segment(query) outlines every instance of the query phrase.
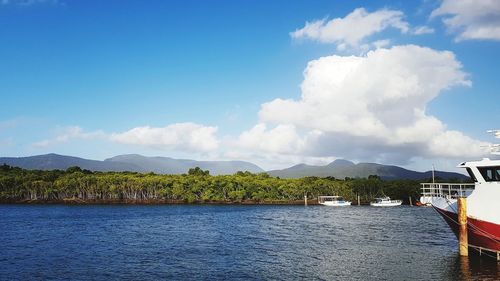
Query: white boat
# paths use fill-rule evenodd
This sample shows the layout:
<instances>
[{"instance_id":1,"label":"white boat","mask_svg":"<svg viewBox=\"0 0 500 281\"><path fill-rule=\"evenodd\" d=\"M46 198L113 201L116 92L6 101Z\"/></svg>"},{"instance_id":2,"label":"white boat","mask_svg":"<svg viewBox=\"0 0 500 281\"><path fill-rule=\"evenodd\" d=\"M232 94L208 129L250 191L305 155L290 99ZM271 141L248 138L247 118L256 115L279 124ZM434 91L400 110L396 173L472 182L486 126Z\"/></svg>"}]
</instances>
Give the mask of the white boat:
<instances>
[{"instance_id":1,"label":"white boat","mask_svg":"<svg viewBox=\"0 0 500 281\"><path fill-rule=\"evenodd\" d=\"M349 201L345 201L343 197L339 196L319 196L318 199L318 203L325 206L350 206L351 204L351 202Z\"/></svg>"},{"instance_id":2,"label":"white boat","mask_svg":"<svg viewBox=\"0 0 500 281\"><path fill-rule=\"evenodd\" d=\"M402 204L402 201L400 200L391 200L390 197L386 197L388 196L384 197L375 198L375 201L370 203L371 206L380 207L387 207L398 206Z\"/></svg>"},{"instance_id":3,"label":"white boat","mask_svg":"<svg viewBox=\"0 0 500 281\"><path fill-rule=\"evenodd\" d=\"M465 196L467 208L468 240L469 246L481 250L490 251L500 256L500 160L491 160L486 158L480 161L463 162L457 167L465 168L471 178L476 183L472 184L442 183L422 183L422 195L430 199L430 202L434 209L443 217L458 238L459 227L457 223L458 217L457 213L458 207L457 199Z\"/></svg>"},{"instance_id":4,"label":"white boat","mask_svg":"<svg viewBox=\"0 0 500 281\"><path fill-rule=\"evenodd\" d=\"M444 219L458 238L460 228L458 224L458 198L465 198L466 211L467 217L467 238L469 247L476 249L480 254L486 251L493 252L495 258L500 261L500 160L491 160L487 157L479 161L475 161L463 162L456 167L460 168L464 168L474 183L470 184L444 183L422 183L422 196L430 198L430 202L433 207ZM494 144L490 146L492 154L500 155L500 144ZM500 138L500 130L490 130L489 133L493 133L498 138Z\"/></svg>"}]
</instances>

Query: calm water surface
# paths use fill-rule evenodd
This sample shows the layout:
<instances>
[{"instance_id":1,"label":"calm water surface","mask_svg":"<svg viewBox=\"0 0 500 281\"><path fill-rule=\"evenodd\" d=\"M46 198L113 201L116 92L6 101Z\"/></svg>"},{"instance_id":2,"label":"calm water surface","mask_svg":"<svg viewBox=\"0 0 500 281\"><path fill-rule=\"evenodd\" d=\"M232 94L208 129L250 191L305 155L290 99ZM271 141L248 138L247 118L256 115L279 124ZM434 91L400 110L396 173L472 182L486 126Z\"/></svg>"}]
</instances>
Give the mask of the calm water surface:
<instances>
[{"instance_id":1,"label":"calm water surface","mask_svg":"<svg viewBox=\"0 0 500 281\"><path fill-rule=\"evenodd\" d=\"M462 259L458 257L455 238L441 218L430 208L405 207L389 208L356 207L336 208L317 206L210 206L204 205L126 206L0 205L0 280L183 280L187 279L294 280L300 279L329 280L500 280L500 262L484 259Z\"/></svg>"}]
</instances>

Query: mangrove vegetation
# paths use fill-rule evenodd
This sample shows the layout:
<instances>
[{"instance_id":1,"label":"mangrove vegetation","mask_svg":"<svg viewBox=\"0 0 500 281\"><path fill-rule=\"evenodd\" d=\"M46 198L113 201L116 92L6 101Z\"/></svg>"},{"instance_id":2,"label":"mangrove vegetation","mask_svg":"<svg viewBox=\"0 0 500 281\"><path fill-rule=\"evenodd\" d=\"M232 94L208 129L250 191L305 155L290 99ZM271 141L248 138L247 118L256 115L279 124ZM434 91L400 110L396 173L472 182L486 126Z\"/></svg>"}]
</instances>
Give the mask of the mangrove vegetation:
<instances>
[{"instance_id":1,"label":"mangrove vegetation","mask_svg":"<svg viewBox=\"0 0 500 281\"><path fill-rule=\"evenodd\" d=\"M362 202L369 202L375 197L383 195L407 201L409 197L418 200L420 188L419 181L405 180L382 180L377 176L359 179L345 179L310 177L295 179L287 179L272 177L265 173L238 172L232 175L211 176L208 171L197 168L191 168L187 174L177 175L163 175L151 173L121 172L94 172L76 167L71 167L64 171L60 170L43 171L39 170L27 170L2 164L0 168L0 202L57 202L104 203L108 202L161 203L289 203L302 201L305 195L311 200L320 195L339 195L355 202L359 194Z\"/></svg>"}]
</instances>

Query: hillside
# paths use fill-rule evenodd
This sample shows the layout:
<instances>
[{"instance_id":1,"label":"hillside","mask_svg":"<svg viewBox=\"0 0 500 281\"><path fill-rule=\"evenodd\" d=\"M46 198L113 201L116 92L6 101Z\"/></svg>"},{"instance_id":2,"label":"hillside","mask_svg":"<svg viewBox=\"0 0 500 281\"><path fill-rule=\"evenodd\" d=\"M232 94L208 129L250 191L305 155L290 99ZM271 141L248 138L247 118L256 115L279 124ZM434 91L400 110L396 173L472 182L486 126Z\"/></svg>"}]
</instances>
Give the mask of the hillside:
<instances>
[{"instance_id":1,"label":"hillside","mask_svg":"<svg viewBox=\"0 0 500 281\"><path fill-rule=\"evenodd\" d=\"M383 179L410 179L417 180L429 178L433 175L431 171L423 172L419 172L406 169L397 166L377 164L375 163L360 163L356 164L346 160L336 160L329 164L324 166L315 166L303 164L296 165L286 169L269 171L268 173L273 176L284 178L298 178L308 176L326 177L331 176L339 179L343 179L347 177L354 178L364 178L370 175L377 175ZM436 171L434 176L446 179L451 179L455 178L460 179L465 179L468 177L460 173Z\"/></svg>"},{"instance_id":2,"label":"hillside","mask_svg":"<svg viewBox=\"0 0 500 281\"><path fill-rule=\"evenodd\" d=\"M185 174L190 168L199 167L204 170L209 170L212 175L234 174L238 171L248 171L254 173L265 172L260 167L252 163L243 161L200 161L185 159L177 159L166 157L148 157L136 154L119 155L102 161L85 159L76 157L52 154L25 157L0 157L0 163L27 169L48 170L58 169L64 170L72 166L78 166L84 169L95 171L113 171L152 172L160 174ZM310 176L325 177L334 177L340 179L349 178L364 178L370 175L377 175L384 179L410 179L417 180L431 178L431 171L423 172L414 171L395 166L372 163L360 163L356 164L347 160L338 159L325 166L316 166L300 164L285 169L268 171L271 176L283 178L298 178ZM436 171L436 176L445 179L466 179L466 175L450 172Z\"/></svg>"},{"instance_id":3,"label":"hillside","mask_svg":"<svg viewBox=\"0 0 500 281\"><path fill-rule=\"evenodd\" d=\"M254 173L265 172L261 168L254 164L242 161L200 161L180 159L176 159L165 157L149 157L133 154L116 156L102 161L85 159L76 157L53 154L24 157L0 157L0 164L5 164L26 169L49 170L57 169L64 170L72 166L78 166L83 169L94 171L112 171L153 172L161 174L179 174L186 173L190 168L199 167L205 170L209 170L211 175L228 174L233 174L239 171L248 171Z\"/></svg>"},{"instance_id":4,"label":"hillside","mask_svg":"<svg viewBox=\"0 0 500 281\"><path fill-rule=\"evenodd\" d=\"M211 175L233 174L239 171L248 171L254 173L264 172L265 171L256 165L249 162L239 161L200 161L184 159L175 159L167 157L150 157L134 154L128 154L126 155L120 155L104 160L104 162L111 163L127 163L139 166L144 170L164 174L179 174L186 173L190 168L199 167L204 170L209 170Z\"/></svg>"}]
</instances>

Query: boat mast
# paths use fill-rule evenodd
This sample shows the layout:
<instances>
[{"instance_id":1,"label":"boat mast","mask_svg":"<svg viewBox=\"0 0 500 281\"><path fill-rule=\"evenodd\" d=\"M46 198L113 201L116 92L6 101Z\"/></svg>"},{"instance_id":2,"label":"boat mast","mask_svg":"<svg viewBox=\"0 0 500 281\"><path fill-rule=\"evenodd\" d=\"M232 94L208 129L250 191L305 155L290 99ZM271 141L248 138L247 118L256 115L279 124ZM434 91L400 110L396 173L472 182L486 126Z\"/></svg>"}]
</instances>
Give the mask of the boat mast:
<instances>
[{"instance_id":1,"label":"boat mast","mask_svg":"<svg viewBox=\"0 0 500 281\"><path fill-rule=\"evenodd\" d=\"M435 181L435 167L433 163L432 166L432 183L434 187Z\"/></svg>"}]
</instances>

